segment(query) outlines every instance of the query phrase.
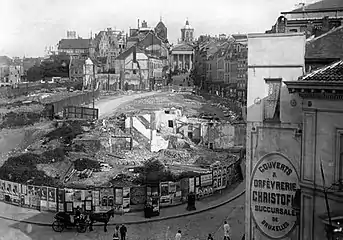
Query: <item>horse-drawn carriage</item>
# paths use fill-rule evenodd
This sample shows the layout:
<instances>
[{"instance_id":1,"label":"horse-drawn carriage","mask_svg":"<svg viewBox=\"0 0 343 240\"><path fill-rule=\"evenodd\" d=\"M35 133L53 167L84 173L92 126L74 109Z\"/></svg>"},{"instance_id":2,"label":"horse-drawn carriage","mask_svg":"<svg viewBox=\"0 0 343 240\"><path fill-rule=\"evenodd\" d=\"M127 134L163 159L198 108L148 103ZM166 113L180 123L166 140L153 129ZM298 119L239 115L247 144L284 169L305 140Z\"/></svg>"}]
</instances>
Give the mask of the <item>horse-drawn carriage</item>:
<instances>
[{"instance_id":1,"label":"horse-drawn carriage","mask_svg":"<svg viewBox=\"0 0 343 240\"><path fill-rule=\"evenodd\" d=\"M86 232L88 227L90 231L93 231L93 223L98 222L103 223L104 225L104 231L107 232L107 226L109 221L111 217L114 217L114 209L112 209L108 211L103 213L90 213L86 215L81 213L78 217L74 214L65 212L59 212L54 216L55 220L52 225L53 230L57 232L61 232L65 229L76 228L78 232L82 233Z\"/></svg>"},{"instance_id":2,"label":"horse-drawn carriage","mask_svg":"<svg viewBox=\"0 0 343 240\"><path fill-rule=\"evenodd\" d=\"M82 233L86 232L87 229L90 223L89 222L87 215L82 214L78 217L70 213L63 212L59 212L54 216L55 220L52 225L53 230L57 232L61 232L65 229L72 228L76 228L78 232Z\"/></svg>"}]
</instances>

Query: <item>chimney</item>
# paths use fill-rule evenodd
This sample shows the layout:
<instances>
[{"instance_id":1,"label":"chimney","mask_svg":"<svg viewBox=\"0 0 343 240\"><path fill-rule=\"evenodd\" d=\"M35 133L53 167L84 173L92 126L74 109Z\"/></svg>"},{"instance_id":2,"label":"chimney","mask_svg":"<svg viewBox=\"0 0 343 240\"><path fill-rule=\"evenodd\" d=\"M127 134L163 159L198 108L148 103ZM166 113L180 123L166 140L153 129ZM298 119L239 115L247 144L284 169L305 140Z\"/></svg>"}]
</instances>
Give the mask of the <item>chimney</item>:
<instances>
[{"instance_id":1,"label":"chimney","mask_svg":"<svg viewBox=\"0 0 343 240\"><path fill-rule=\"evenodd\" d=\"M136 46L134 46L133 49L133 62L136 63L137 61L136 57L137 51L136 50Z\"/></svg>"},{"instance_id":2,"label":"chimney","mask_svg":"<svg viewBox=\"0 0 343 240\"><path fill-rule=\"evenodd\" d=\"M140 27L140 20L138 18L138 25L137 29L141 28Z\"/></svg>"}]
</instances>

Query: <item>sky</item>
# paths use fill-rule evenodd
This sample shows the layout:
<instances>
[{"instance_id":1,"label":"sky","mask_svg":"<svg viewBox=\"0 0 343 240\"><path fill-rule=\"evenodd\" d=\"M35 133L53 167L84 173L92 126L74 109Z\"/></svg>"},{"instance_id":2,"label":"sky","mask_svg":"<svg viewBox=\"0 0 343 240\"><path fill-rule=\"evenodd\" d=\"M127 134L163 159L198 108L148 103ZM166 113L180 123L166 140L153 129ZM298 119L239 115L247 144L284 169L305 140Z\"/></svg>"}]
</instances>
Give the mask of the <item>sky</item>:
<instances>
[{"instance_id":1,"label":"sky","mask_svg":"<svg viewBox=\"0 0 343 240\"><path fill-rule=\"evenodd\" d=\"M195 37L204 34L213 35L239 33L252 33L263 32L271 28L282 11L290 11L303 0L213 0L209 1L197 0L151 0L147 1L137 0L126 0L122 1L116 0L1 0L0 13L0 55L6 55L11 57L18 56L35 57L44 55L44 50L46 46L56 45L60 39L65 38L67 30L75 30L80 37L89 38L91 34L110 27L126 31L137 26L138 19L147 21L148 26L154 27L159 22L161 15L163 21L168 29L168 40L175 44L180 36L180 30L185 24L187 17L195 32Z\"/></svg>"}]
</instances>

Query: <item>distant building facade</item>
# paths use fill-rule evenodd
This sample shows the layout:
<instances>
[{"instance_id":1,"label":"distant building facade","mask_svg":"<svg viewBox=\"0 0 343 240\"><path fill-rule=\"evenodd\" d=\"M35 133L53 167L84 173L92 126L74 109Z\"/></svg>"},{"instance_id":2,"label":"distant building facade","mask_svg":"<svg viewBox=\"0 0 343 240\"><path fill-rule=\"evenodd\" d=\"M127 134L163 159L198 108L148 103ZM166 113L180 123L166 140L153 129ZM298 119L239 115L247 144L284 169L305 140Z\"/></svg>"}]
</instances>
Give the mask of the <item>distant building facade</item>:
<instances>
[{"instance_id":1,"label":"distant building facade","mask_svg":"<svg viewBox=\"0 0 343 240\"><path fill-rule=\"evenodd\" d=\"M281 12L282 15L276 21L275 25L273 25L271 30L266 31L266 33L276 33L299 32L305 32L308 38L313 35L318 36L328 31L331 29L342 25L343 17L343 1L337 0L323 0L307 5L303 4L298 8L294 10L290 11Z\"/></svg>"},{"instance_id":2,"label":"distant building facade","mask_svg":"<svg viewBox=\"0 0 343 240\"><path fill-rule=\"evenodd\" d=\"M77 39L61 39L58 44L58 53L61 54L66 54L75 58L82 59L86 59L89 57L94 55L94 47L92 41L92 39L85 39L79 38Z\"/></svg>"}]
</instances>

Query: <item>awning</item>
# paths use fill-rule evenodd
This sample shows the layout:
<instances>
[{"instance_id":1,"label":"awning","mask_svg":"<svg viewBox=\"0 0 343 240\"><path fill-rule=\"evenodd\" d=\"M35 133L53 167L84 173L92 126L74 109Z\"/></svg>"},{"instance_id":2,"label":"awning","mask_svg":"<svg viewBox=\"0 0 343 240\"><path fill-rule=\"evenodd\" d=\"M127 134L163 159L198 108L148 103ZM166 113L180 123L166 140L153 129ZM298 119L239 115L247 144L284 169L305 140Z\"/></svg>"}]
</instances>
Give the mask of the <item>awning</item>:
<instances>
[{"instance_id":1,"label":"awning","mask_svg":"<svg viewBox=\"0 0 343 240\"><path fill-rule=\"evenodd\" d=\"M340 229L338 228L340 228L343 233L343 212L341 211L333 212L330 213L330 214L332 225L332 227ZM325 225L330 225L330 223L329 219L328 214L322 214L324 215L320 215L319 217Z\"/></svg>"}]
</instances>

